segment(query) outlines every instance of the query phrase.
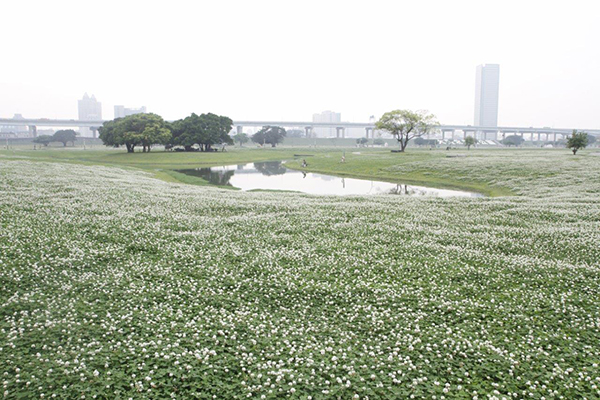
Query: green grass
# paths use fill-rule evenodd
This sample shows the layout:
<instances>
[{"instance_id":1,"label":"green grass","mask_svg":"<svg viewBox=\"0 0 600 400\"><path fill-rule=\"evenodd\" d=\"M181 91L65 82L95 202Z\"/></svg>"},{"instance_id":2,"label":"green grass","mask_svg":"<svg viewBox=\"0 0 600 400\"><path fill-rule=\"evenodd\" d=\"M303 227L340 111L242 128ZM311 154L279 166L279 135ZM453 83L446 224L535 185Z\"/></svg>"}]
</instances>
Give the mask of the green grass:
<instances>
[{"instance_id":1,"label":"green grass","mask_svg":"<svg viewBox=\"0 0 600 400\"><path fill-rule=\"evenodd\" d=\"M187 185L152 179L144 162L158 157L167 165L181 159L208 160L203 154L122 155L111 152L72 157L71 162L60 162L60 153L21 159L0 155L0 366L4 398L151 398L192 398L341 399L468 398L598 398L600 369L600 157L557 150L470 150L468 157L446 158L446 152L413 151L403 154L361 150L361 155L347 151L347 164L338 165L342 153L327 149L307 159L310 168L385 177L416 176L468 185L474 181L513 192L518 196L467 198L391 196L312 196L294 193L226 191L189 180ZM231 161L266 155L282 156L288 149L221 155ZM171 169L162 169L163 180L187 179ZM94 162L94 158L127 160L127 164Z\"/></svg>"},{"instance_id":2,"label":"green grass","mask_svg":"<svg viewBox=\"0 0 600 400\"><path fill-rule=\"evenodd\" d=\"M563 149L502 149L442 150L410 149L405 153L392 153L389 148L321 147L294 147L286 146L278 148L230 147L227 152L202 153L198 152L191 153L158 151L128 154L121 149L106 149L97 147L93 149L71 148L53 148L35 151L28 149L0 150L0 156L4 159L23 159L48 162L63 162L87 165L101 165L140 169L150 173L156 178L166 181L202 185L207 183L200 178L190 177L175 171L201 167L241 164L253 162L287 160L287 167L333 175L451 189L459 189L478 192L492 197L514 195L514 191L491 175L474 174L472 170L461 168L476 160L487 157L504 157L508 160L538 156L548 154L570 156L570 151ZM595 149L589 149L570 159L575 162L588 154L593 153ZM308 168L301 168L301 158L307 158ZM340 163L342 154L346 154L346 163ZM307 154L313 157L294 157L298 154ZM458 154L462 157L448 158Z\"/></svg>"}]
</instances>

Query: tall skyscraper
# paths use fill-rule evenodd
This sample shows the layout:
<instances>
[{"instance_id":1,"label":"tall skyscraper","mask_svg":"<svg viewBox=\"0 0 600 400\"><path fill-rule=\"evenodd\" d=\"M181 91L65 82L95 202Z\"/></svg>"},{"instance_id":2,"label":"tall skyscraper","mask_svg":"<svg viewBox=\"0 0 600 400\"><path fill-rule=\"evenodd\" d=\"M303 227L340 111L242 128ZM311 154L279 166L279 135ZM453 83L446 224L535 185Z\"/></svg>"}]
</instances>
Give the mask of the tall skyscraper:
<instances>
[{"instance_id":1,"label":"tall skyscraper","mask_svg":"<svg viewBox=\"0 0 600 400\"><path fill-rule=\"evenodd\" d=\"M142 113L146 113L147 111L145 106L140 107L139 109L131 108L127 108L122 105L115 105L114 108L114 118L122 118L130 115Z\"/></svg>"},{"instance_id":2,"label":"tall skyscraper","mask_svg":"<svg viewBox=\"0 0 600 400\"><path fill-rule=\"evenodd\" d=\"M90 98L86 92L82 99L78 101L78 112L79 120L86 121L98 121L102 120L102 107L100 101L99 103L93 94ZM81 136L92 136L91 130L87 127L80 127L79 132Z\"/></svg>"},{"instance_id":3,"label":"tall skyscraper","mask_svg":"<svg viewBox=\"0 0 600 400\"><path fill-rule=\"evenodd\" d=\"M474 122L474 126L497 127L498 123L498 110L499 88L499 64L484 64L477 66L476 72L476 85Z\"/></svg>"},{"instance_id":4,"label":"tall skyscraper","mask_svg":"<svg viewBox=\"0 0 600 400\"><path fill-rule=\"evenodd\" d=\"M332 123L337 122L341 122L341 113L337 113L330 111L324 111L318 114L313 114L313 122L330 122ZM314 131L317 137L333 137L336 135L336 131L335 127L319 127L314 129Z\"/></svg>"}]
</instances>

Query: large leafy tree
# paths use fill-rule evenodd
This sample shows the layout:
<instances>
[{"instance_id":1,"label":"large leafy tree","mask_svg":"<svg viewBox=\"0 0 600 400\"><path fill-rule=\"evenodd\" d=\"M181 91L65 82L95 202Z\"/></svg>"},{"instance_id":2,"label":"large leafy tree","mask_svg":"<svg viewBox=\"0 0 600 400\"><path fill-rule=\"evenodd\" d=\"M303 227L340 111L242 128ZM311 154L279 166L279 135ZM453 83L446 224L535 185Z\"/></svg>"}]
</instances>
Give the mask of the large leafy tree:
<instances>
[{"instance_id":1,"label":"large leafy tree","mask_svg":"<svg viewBox=\"0 0 600 400\"><path fill-rule=\"evenodd\" d=\"M277 126L264 126L263 128L252 136L252 141L262 145L269 144L273 147L276 147L277 144L281 143L286 136L286 131L284 128Z\"/></svg>"},{"instance_id":2,"label":"large leafy tree","mask_svg":"<svg viewBox=\"0 0 600 400\"><path fill-rule=\"evenodd\" d=\"M385 131L391 134L398 140L400 147L402 153L411 139L429 134L439 125L434 115L424 111L394 110L384 114L376 124L376 129Z\"/></svg>"},{"instance_id":3,"label":"large leafy tree","mask_svg":"<svg viewBox=\"0 0 600 400\"><path fill-rule=\"evenodd\" d=\"M191 151L193 146L197 144L202 151L210 151L213 145L225 143L232 144L233 142L229 135L233 122L230 118L216 115L211 113L198 115L193 112L191 115L172 124L173 134L173 144L183 146L186 151Z\"/></svg>"},{"instance_id":4,"label":"large leafy tree","mask_svg":"<svg viewBox=\"0 0 600 400\"><path fill-rule=\"evenodd\" d=\"M74 130L70 129L66 129L68 130L60 130L56 131L52 137L52 141L59 142L63 143L63 146L66 147L68 142L72 142L74 146L74 142L76 139L77 134Z\"/></svg>"},{"instance_id":5,"label":"large leafy tree","mask_svg":"<svg viewBox=\"0 0 600 400\"><path fill-rule=\"evenodd\" d=\"M40 135L33 140L33 143L41 144L45 146L46 147L53 141L53 137L50 135Z\"/></svg>"},{"instance_id":6,"label":"large leafy tree","mask_svg":"<svg viewBox=\"0 0 600 400\"><path fill-rule=\"evenodd\" d=\"M523 137L516 135L510 135L503 139L502 142L504 145L511 146L520 146L524 141Z\"/></svg>"},{"instance_id":7,"label":"large leafy tree","mask_svg":"<svg viewBox=\"0 0 600 400\"><path fill-rule=\"evenodd\" d=\"M584 132L579 132L576 130L574 130L571 136L568 137L566 147L571 149L574 155L576 155L576 152L581 149L587 147L589 139L588 138L588 134Z\"/></svg>"},{"instance_id":8,"label":"large leafy tree","mask_svg":"<svg viewBox=\"0 0 600 400\"><path fill-rule=\"evenodd\" d=\"M124 145L129 153L133 153L136 146L142 146L144 152L149 151L154 144L166 144L170 142L172 134L167 124L160 116L150 113L141 113L105 122L100 129L100 138L105 145L119 146Z\"/></svg>"}]
</instances>

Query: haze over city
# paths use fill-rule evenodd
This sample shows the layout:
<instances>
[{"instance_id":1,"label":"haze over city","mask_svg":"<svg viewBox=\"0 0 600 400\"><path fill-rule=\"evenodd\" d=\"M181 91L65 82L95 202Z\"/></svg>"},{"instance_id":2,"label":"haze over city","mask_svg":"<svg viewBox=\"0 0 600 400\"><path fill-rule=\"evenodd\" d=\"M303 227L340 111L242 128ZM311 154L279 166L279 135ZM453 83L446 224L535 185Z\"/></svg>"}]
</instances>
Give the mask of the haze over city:
<instances>
[{"instance_id":1,"label":"haze over city","mask_svg":"<svg viewBox=\"0 0 600 400\"><path fill-rule=\"evenodd\" d=\"M248 2L236 1L194 3L175 1L159 5L146 2L105 1L92 7L85 1L23 1L0 5L4 20L0 28L4 55L0 70L0 117L11 117L17 112L26 117L77 118L77 101L86 92L95 95L103 105L103 118L113 118L113 105L144 106L170 120L194 113L211 112L242 120L310 120L313 113L331 109L341 114L344 121L364 121L395 108L429 109L445 124L472 124L476 65L490 63L501 65L498 125L598 128L599 122L600 56L595 42L598 35L596 1L557 2L539 1L479 2L474 1L374 2L357 4L339 1L288 3L269 1Z\"/></svg>"}]
</instances>

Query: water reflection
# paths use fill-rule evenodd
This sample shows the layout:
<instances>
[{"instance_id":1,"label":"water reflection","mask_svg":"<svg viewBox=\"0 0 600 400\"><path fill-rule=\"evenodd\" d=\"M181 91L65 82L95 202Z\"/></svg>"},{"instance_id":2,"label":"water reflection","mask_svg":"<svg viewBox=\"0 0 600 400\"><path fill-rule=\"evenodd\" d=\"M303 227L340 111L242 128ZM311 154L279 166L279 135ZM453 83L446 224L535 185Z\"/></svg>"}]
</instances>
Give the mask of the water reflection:
<instances>
[{"instance_id":1,"label":"water reflection","mask_svg":"<svg viewBox=\"0 0 600 400\"><path fill-rule=\"evenodd\" d=\"M329 175L286 169L282 162L275 161L271 162L259 162L239 165L181 170L179 172L204 179L213 185L231 186L245 190L271 190L294 191L312 194L341 195L358 195L387 194L412 196L463 197L480 197L480 194L462 191L440 189L417 186L339 177Z\"/></svg>"}]
</instances>

